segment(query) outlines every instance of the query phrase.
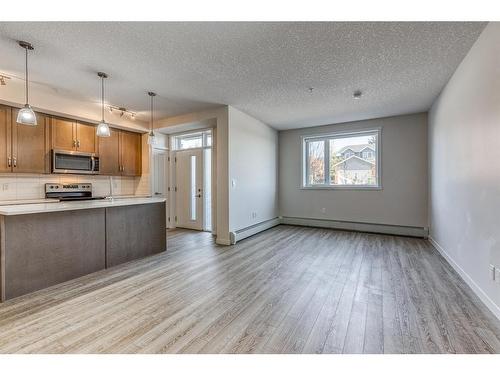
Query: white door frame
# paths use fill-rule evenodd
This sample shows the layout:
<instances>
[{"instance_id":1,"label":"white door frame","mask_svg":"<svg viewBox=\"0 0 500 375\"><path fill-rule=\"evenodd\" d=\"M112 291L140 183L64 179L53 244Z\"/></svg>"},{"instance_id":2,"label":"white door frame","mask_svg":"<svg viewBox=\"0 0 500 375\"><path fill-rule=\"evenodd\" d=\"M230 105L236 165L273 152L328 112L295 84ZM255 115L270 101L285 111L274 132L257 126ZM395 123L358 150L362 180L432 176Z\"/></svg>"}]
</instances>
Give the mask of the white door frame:
<instances>
[{"instance_id":1,"label":"white door frame","mask_svg":"<svg viewBox=\"0 0 500 375\"><path fill-rule=\"evenodd\" d=\"M184 131L173 133L168 135L168 145L172 147L168 151L168 179L169 183L168 188L168 198L170 203L167 207L168 215L168 228L171 229L176 228L175 215L176 217L176 195L175 191L176 183L175 161L176 151L172 145L172 137L178 135L210 130L212 133L212 146L199 148L203 150L210 148L211 152L211 233L215 236L217 232L217 224L216 220L217 216L217 127L208 127L194 130Z\"/></svg>"}]
</instances>

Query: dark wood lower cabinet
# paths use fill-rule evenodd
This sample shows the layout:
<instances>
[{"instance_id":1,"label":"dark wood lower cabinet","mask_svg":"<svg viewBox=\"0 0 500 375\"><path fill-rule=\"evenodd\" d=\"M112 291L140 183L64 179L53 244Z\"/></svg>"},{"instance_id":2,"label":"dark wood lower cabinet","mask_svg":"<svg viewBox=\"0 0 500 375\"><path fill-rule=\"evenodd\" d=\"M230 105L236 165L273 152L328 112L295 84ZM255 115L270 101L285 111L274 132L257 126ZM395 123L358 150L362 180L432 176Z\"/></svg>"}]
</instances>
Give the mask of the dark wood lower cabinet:
<instances>
[{"instance_id":1,"label":"dark wood lower cabinet","mask_svg":"<svg viewBox=\"0 0 500 375\"><path fill-rule=\"evenodd\" d=\"M25 215L1 216L2 225L2 269L4 273L2 280L2 300L9 299L41 289L100 270L105 269L105 208L97 209L30 214Z\"/></svg>"},{"instance_id":2,"label":"dark wood lower cabinet","mask_svg":"<svg viewBox=\"0 0 500 375\"><path fill-rule=\"evenodd\" d=\"M107 230L106 243L106 261L107 267L111 267L123 263L155 254L159 253L166 250L166 213L165 203L155 203L140 205L114 207L106 209L106 226Z\"/></svg>"},{"instance_id":3,"label":"dark wood lower cabinet","mask_svg":"<svg viewBox=\"0 0 500 375\"><path fill-rule=\"evenodd\" d=\"M165 202L147 204L53 212L18 215L0 216L0 279L1 301L16 297L129 261L166 251L166 233Z\"/></svg>"}]
</instances>

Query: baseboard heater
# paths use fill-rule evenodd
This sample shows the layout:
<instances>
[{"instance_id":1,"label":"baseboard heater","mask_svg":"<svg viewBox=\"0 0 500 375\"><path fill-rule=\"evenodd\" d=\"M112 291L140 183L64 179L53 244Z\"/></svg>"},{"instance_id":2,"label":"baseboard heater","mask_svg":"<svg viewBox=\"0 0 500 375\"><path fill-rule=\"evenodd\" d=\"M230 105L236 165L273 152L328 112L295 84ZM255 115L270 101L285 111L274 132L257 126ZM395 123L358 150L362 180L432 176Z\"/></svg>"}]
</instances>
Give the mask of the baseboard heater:
<instances>
[{"instance_id":1,"label":"baseboard heater","mask_svg":"<svg viewBox=\"0 0 500 375\"><path fill-rule=\"evenodd\" d=\"M280 221L283 224L303 226L327 228L346 230L363 232L387 234L416 237L427 238L428 236L428 228L424 227L402 226L396 225L380 224L357 222L344 221L312 218L290 217L282 217Z\"/></svg>"},{"instance_id":2,"label":"baseboard heater","mask_svg":"<svg viewBox=\"0 0 500 375\"><path fill-rule=\"evenodd\" d=\"M230 238L231 244L235 244L237 242L241 240L278 225L281 223L279 218L277 217L272 219L264 221L248 227L240 229L236 231L230 233Z\"/></svg>"}]
</instances>

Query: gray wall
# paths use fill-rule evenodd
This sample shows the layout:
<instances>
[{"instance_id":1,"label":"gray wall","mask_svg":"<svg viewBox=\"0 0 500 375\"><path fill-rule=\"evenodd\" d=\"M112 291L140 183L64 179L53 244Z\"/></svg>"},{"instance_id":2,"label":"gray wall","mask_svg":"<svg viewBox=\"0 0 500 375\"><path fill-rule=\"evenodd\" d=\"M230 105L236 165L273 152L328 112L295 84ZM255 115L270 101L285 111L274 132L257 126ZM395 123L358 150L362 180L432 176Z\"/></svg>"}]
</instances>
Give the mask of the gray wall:
<instances>
[{"instance_id":1,"label":"gray wall","mask_svg":"<svg viewBox=\"0 0 500 375\"><path fill-rule=\"evenodd\" d=\"M278 217L277 177L278 171L278 136L276 130L246 114L230 106L228 110L229 148L229 223L230 231L236 231L261 222ZM231 186L234 179L235 185Z\"/></svg>"},{"instance_id":2,"label":"gray wall","mask_svg":"<svg viewBox=\"0 0 500 375\"><path fill-rule=\"evenodd\" d=\"M500 317L500 285L491 280L489 270L490 262L500 267L500 229L498 215L500 208L500 24L490 22L450 80L429 113L429 144L431 237L439 248L486 304Z\"/></svg>"},{"instance_id":3,"label":"gray wall","mask_svg":"<svg viewBox=\"0 0 500 375\"><path fill-rule=\"evenodd\" d=\"M290 217L313 218L370 223L422 227L428 227L427 204L427 115L422 113L410 115L385 118L284 131L279 132L280 153L279 158L279 193L280 215ZM381 127L382 190L309 190L301 189L301 160L302 154L301 136L326 133L376 128ZM322 207L326 212L322 213Z\"/></svg>"}]
</instances>

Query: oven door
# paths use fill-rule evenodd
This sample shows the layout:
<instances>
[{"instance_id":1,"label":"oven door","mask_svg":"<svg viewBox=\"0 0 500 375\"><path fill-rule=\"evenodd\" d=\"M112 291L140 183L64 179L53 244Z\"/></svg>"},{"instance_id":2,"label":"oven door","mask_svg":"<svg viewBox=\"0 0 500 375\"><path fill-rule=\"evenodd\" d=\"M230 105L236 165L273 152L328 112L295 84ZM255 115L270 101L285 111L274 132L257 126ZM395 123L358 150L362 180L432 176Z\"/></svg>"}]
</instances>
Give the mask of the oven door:
<instances>
[{"instance_id":1,"label":"oven door","mask_svg":"<svg viewBox=\"0 0 500 375\"><path fill-rule=\"evenodd\" d=\"M52 173L77 174L97 174L98 172L95 166L95 155L92 153L86 153L75 151L52 150Z\"/></svg>"}]
</instances>

